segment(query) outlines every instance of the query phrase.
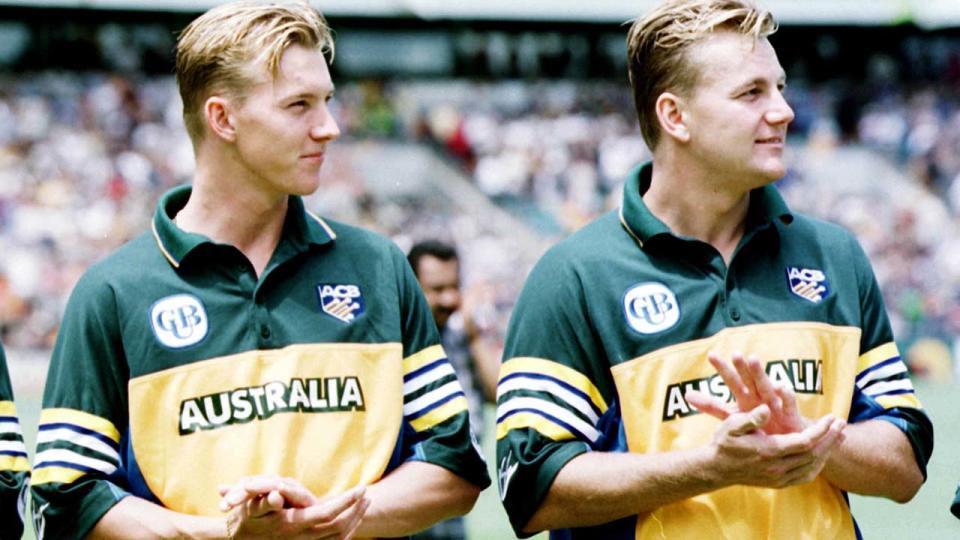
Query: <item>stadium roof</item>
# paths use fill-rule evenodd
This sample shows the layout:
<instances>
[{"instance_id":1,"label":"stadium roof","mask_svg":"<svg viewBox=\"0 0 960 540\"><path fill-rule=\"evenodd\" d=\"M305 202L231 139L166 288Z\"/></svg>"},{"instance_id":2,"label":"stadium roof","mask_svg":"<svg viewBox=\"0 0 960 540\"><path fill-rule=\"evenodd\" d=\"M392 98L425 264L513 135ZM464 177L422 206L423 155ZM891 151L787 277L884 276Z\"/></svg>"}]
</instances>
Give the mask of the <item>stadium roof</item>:
<instances>
[{"instance_id":1,"label":"stadium roof","mask_svg":"<svg viewBox=\"0 0 960 540\"><path fill-rule=\"evenodd\" d=\"M629 20L657 4L660 0L640 0L633 2L614 0L471 0L312 0L314 4L329 16L374 17L409 17L425 19L579 21L602 23L617 23ZM771 9L783 24L810 25L885 25L911 23L928 28L960 26L960 0L760 0L761 4ZM0 0L0 6L45 7L92 9L172 11L198 12L225 0Z\"/></svg>"}]
</instances>

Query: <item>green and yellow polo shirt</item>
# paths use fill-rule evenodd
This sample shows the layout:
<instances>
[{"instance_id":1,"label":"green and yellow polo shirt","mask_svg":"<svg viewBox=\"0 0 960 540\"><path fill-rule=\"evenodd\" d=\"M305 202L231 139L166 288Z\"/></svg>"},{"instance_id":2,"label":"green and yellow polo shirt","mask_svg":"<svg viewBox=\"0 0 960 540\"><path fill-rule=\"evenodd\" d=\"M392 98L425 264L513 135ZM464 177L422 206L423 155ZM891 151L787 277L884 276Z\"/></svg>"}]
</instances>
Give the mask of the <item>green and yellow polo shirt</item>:
<instances>
[{"instance_id":1,"label":"green and yellow polo shirt","mask_svg":"<svg viewBox=\"0 0 960 540\"><path fill-rule=\"evenodd\" d=\"M47 538L82 538L111 506L130 493L186 514L219 515L217 486L249 475L270 474L295 477L320 498L378 480L408 459L438 464L482 487L489 483L483 459L472 442L465 398L443 350L430 311L402 252L386 239L360 229L322 219L304 210L302 200L292 196L279 245L260 278L239 250L178 229L172 219L190 197L186 186L169 191L160 201L150 230L85 272L71 295L53 354L43 402L32 484L37 532Z\"/></svg>"},{"instance_id":2,"label":"green and yellow polo shirt","mask_svg":"<svg viewBox=\"0 0 960 540\"><path fill-rule=\"evenodd\" d=\"M17 415L13 394L3 349L0 346L0 525L0 540L19 540L23 532L23 519L26 500L26 489L30 473L28 457Z\"/></svg>"},{"instance_id":3,"label":"green and yellow polo shirt","mask_svg":"<svg viewBox=\"0 0 960 540\"><path fill-rule=\"evenodd\" d=\"M690 387L730 400L730 392L705 358L710 350L727 357L736 350L761 357L772 380L793 386L803 415L814 419L830 412L853 423L879 417L898 426L909 438L922 471L932 450L932 428L917 399L893 338L879 289L866 256L854 238L839 227L791 213L773 186L752 191L745 233L728 266L714 248L698 240L675 235L646 208L641 196L650 186L652 164L646 164L626 182L622 209L605 215L552 248L534 268L525 285L510 322L498 389L497 448L501 496L514 527L519 532L542 502L557 472L572 458L587 451L665 452L708 445L720 421L697 412L683 398ZM779 490L732 486L599 527L567 531L575 538L853 538L858 534L843 493L821 478L808 484Z\"/></svg>"}]
</instances>

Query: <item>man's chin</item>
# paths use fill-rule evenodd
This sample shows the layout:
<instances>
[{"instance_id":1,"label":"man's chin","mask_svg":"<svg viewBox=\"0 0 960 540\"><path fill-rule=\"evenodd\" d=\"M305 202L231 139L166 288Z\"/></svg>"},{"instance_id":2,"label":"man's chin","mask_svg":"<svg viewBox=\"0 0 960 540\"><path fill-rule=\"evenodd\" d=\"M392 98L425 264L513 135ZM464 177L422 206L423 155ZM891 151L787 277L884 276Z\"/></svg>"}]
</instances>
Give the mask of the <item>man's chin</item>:
<instances>
[{"instance_id":1,"label":"man's chin","mask_svg":"<svg viewBox=\"0 0 960 540\"><path fill-rule=\"evenodd\" d=\"M754 171L754 175L758 180L760 185L765 185L776 182L786 176L787 170L785 164L781 163L776 164L770 164L760 167Z\"/></svg>"}]
</instances>

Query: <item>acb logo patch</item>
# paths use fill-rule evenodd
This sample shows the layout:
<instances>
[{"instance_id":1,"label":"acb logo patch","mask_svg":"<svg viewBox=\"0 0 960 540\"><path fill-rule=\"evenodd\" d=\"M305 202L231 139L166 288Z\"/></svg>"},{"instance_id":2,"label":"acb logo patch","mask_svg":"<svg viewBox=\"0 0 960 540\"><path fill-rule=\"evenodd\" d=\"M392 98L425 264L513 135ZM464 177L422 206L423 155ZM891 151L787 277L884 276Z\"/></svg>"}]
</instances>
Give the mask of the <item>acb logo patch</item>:
<instances>
[{"instance_id":1,"label":"acb logo patch","mask_svg":"<svg viewBox=\"0 0 960 540\"><path fill-rule=\"evenodd\" d=\"M819 303L830 294L831 290L829 282L824 274L821 270L787 266L786 271L789 289L794 294L806 300L815 304Z\"/></svg>"},{"instance_id":2,"label":"acb logo patch","mask_svg":"<svg viewBox=\"0 0 960 540\"><path fill-rule=\"evenodd\" d=\"M158 341L165 346L171 348L183 348L200 342L208 333L208 321L203 304L196 296L188 294L177 294L162 298L153 304L150 310L150 320L151 326Z\"/></svg>"},{"instance_id":3,"label":"acb logo patch","mask_svg":"<svg viewBox=\"0 0 960 540\"><path fill-rule=\"evenodd\" d=\"M323 312L332 317L345 323L350 323L358 316L365 312L365 305L364 298L359 286L352 284L318 284L317 288L319 303Z\"/></svg>"}]
</instances>

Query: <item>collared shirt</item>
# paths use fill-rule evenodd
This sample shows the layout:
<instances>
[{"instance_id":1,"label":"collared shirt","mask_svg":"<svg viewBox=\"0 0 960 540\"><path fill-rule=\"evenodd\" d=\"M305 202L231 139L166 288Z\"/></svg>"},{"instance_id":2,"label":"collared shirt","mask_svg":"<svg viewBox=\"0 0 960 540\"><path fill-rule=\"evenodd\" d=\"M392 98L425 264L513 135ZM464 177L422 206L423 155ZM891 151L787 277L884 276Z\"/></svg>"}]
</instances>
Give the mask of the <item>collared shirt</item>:
<instances>
[{"instance_id":1,"label":"collared shirt","mask_svg":"<svg viewBox=\"0 0 960 540\"><path fill-rule=\"evenodd\" d=\"M719 425L716 419L695 411L683 398L687 389L700 389L727 400L730 392L705 358L710 350L726 357L739 350L761 358L771 379L794 387L803 416L817 418L829 413L853 422L880 417L904 430L923 471L932 447L932 427L922 412L892 336L880 292L864 253L850 234L836 226L791 213L772 185L751 191L745 231L727 266L718 250L697 239L678 236L648 210L642 198L651 182L652 164L645 165L626 181L622 209L601 217L550 250L531 272L510 321L498 391L497 433L500 492L514 528L519 531L541 504L556 474L571 458L588 451L664 452L706 446ZM808 538L853 538L857 533L843 493L822 479L781 491L734 485L599 527L569 531L574 538Z\"/></svg>"},{"instance_id":2,"label":"collared shirt","mask_svg":"<svg viewBox=\"0 0 960 540\"><path fill-rule=\"evenodd\" d=\"M49 538L81 538L112 505L130 493L187 514L219 515L217 486L257 473L295 477L319 497L375 482L406 459L436 463L477 484L488 483L483 460L471 442L466 401L443 351L428 307L401 251L386 239L363 230L322 219L306 211L300 198L291 197L279 244L259 278L240 250L179 229L171 220L186 203L191 189L181 186L162 197L150 230L87 271L72 294L54 352L41 415L33 488L36 513Z\"/></svg>"},{"instance_id":3,"label":"collared shirt","mask_svg":"<svg viewBox=\"0 0 960 540\"><path fill-rule=\"evenodd\" d=\"M0 529L0 540L20 540L23 530L24 507L26 499L26 489L30 473L30 469L27 451L23 441L22 432L18 419L11 385L3 349L0 346L0 521L3 525Z\"/></svg>"}]
</instances>

